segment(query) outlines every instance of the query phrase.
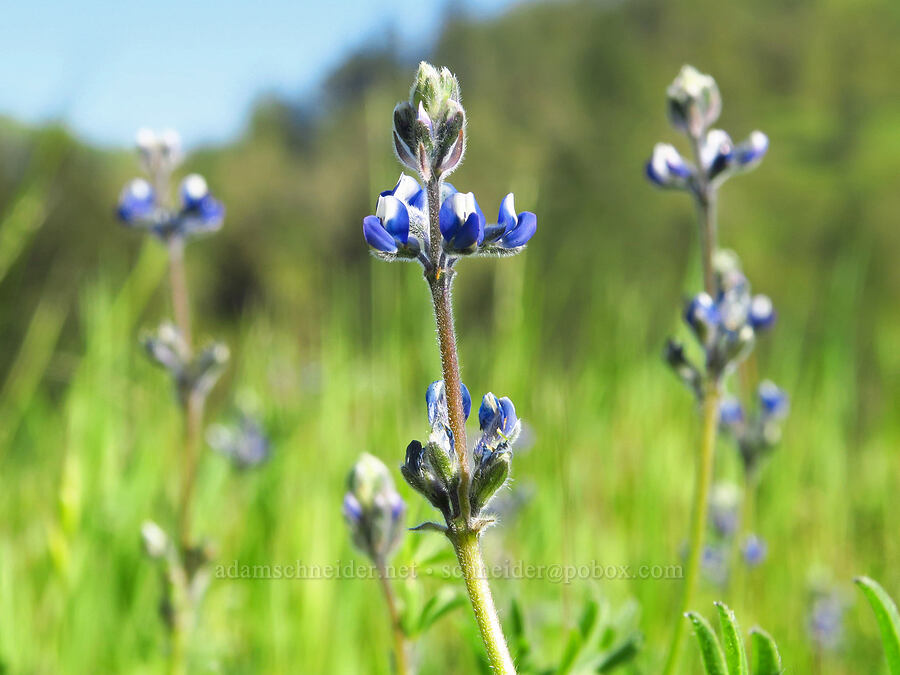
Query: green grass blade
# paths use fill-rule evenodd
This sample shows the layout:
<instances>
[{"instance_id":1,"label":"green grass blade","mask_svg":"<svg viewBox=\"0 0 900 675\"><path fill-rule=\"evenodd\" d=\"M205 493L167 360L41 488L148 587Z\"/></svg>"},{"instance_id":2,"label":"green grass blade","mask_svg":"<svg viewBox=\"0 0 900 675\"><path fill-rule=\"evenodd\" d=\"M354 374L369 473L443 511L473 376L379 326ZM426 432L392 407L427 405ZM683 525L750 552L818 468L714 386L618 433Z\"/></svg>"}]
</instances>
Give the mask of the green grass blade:
<instances>
[{"instance_id":1,"label":"green grass blade","mask_svg":"<svg viewBox=\"0 0 900 675\"><path fill-rule=\"evenodd\" d=\"M467 604L467 599L454 587L445 587L432 596L425 605L420 616L417 633L421 633L427 630L435 623L444 616L457 608Z\"/></svg>"},{"instance_id":2,"label":"green grass blade","mask_svg":"<svg viewBox=\"0 0 900 675\"><path fill-rule=\"evenodd\" d=\"M700 648L703 663L706 675L728 675L724 656L714 632L707 620L696 612L688 612L685 617L692 622Z\"/></svg>"},{"instance_id":3,"label":"green grass blade","mask_svg":"<svg viewBox=\"0 0 900 675\"><path fill-rule=\"evenodd\" d=\"M747 657L739 627L733 611L723 603L717 601L715 605L718 611L723 635L725 654L729 675L749 675L749 667Z\"/></svg>"},{"instance_id":4,"label":"green grass blade","mask_svg":"<svg viewBox=\"0 0 900 675\"><path fill-rule=\"evenodd\" d=\"M754 627L750 632L752 640L752 649L754 656L754 664L753 675L780 675L783 671L782 663L779 651L775 642L771 636L765 631L758 627Z\"/></svg>"},{"instance_id":5,"label":"green grass blade","mask_svg":"<svg viewBox=\"0 0 900 675\"><path fill-rule=\"evenodd\" d=\"M900 614L895 603L883 588L875 581L867 577L857 577L854 582L860 587L873 609L880 630L885 654L891 675L900 675Z\"/></svg>"}]
</instances>

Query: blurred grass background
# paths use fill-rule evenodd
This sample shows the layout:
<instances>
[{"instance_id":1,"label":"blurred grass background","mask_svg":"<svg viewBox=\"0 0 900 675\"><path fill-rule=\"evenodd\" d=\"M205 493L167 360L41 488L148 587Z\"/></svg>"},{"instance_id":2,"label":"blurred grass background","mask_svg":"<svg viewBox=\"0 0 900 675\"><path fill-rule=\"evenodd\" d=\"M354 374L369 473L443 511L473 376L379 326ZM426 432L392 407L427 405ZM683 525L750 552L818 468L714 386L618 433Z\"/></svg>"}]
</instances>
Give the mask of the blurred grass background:
<instances>
[{"instance_id":1,"label":"blurred grass background","mask_svg":"<svg viewBox=\"0 0 900 675\"><path fill-rule=\"evenodd\" d=\"M850 579L865 572L900 597L900 542L895 521L900 463L900 265L900 104L897 95L900 4L865 0L677 4L639 0L623 3L570 2L526 5L484 24L451 13L434 52L410 56L390 42L352 56L329 76L316 100L262 99L239 142L194 153L184 169L202 172L230 210L224 232L188 248L197 334L227 339L234 359L212 402L211 419L225 418L239 396L256 397L275 445L272 460L258 471L236 475L219 456L203 463L196 506L197 529L218 543L220 563L325 564L355 559L339 512L345 474L359 452L371 452L396 467L409 439L424 435L424 388L439 375L431 313L417 267L376 263L366 253L359 222L400 172L390 150L390 112L407 90L417 57L450 66L460 78L469 119L469 153L452 182L475 193L489 215L511 189L519 207L539 213L539 232L525 255L506 261L463 261L455 293L463 376L474 395L490 390L512 397L535 442L514 458L514 491L531 497L487 539L488 562L674 564L686 534L697 424L690 398L659 360L661 345L678 326L681 297L699 287L693 214L686 196L654 192L643 180L643 164L655 141L676 139L665 120L664 90L684 61L716 76L725 101L721 125L739 139L759 127L771 136L771 152L759 170L724 186L720 241L740 253L755 290L772 295L780 316L775 331L758 345L759 368L791 393L792 413L762 483L757 527L769 545L769 559L737 594L704 587L696 607L708 614L714 598L730 602L745 628L759 622L779 641L789 672L884 673L877 630L869 609L855 599ZM134 156L86 148L60 127L32 129L5 120L0 127L0 513L0 672L158 672L165 667L166 636L156 616L159 574L140 552L138 530L146 517L170 525L181 424L167 380L138 350L136 337L168 315L164 250L115 224L112 207L121 184L135 172ZM378 589L370 581L213 581L196 639L200 672L388 672L388 633ZM617 605L636 598L647 643L633 670L657 671L674 619L678 581L582 581L567 585L517 579L494 584L500 607L519 596L542 654L558 654L582 598L596 593ZM817 568L828 570L854 603L847 614L845 646L817 662L806 634L807 578ZM468 608L447 617L421 644L422 672L474 672L479 649ZM734 449L722 443L717 473L736 476ZM434 517L401 485L413 505L411 520Z\"/></svg>"}]
</instances>

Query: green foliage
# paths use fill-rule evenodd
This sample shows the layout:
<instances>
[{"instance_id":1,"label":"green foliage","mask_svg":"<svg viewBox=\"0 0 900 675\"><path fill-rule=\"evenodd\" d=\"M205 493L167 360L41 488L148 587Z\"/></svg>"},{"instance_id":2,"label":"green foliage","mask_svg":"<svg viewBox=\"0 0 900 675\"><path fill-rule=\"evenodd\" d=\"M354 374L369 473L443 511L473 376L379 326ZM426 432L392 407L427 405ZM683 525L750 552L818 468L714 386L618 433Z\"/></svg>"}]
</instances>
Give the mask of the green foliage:
<instances>
[{"instance_id":1,"label":"green foliage","mask_svg":"<svg viewBox=\"0 0 900 675\"><path fill-rule=\"evenodd\" d=\"M858 577L855 581L870 604L875 614L880 631L885 655L891 675L900 675L900 614L895 603L885 590L875 581L867 577Z\"/></svg>"},{"instance_id":2,"label":"green foliage","mask_svg":"<svg viewBox=\"0 0 900 675\"><path fill-rule=\"evenodd\" d=\"M766 632L758 628L751 629L754 658L754 668L750 669L742 635L733 611L721 602L716 602L716 606L723 638L724 650L711 625L703 616L695 612L690 612L685 616L692 623L699 646L704 669L707 675L780 675L783 671L779 652L775 643Z\"/></svg>"},{"instance_id":3,"label":"green foliage","mask_svg":"<svg viewBox=\"0 0 900 675\"><path fill-rule=\"evenodd\" d=\"M780 675L783 671L780 654L776 644L771 636L765 631L759 627L751 628L752 650L754 654L753 675Z\"/></svg>"}]
</instances>

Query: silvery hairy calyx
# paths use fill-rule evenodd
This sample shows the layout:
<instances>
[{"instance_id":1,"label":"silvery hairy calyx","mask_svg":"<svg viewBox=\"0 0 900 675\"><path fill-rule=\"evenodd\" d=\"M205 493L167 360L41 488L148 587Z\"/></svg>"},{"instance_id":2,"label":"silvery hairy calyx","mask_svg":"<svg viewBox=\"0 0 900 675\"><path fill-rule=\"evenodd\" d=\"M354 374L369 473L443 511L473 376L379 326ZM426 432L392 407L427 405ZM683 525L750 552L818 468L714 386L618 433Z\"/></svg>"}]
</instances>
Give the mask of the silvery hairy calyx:
<instances>
[{"instance_id":1,"label":"silvery hairy calyx","mask_svg":"<svg viewBox=\"0 0 900 675\"><path fill-rule=\"evenodd\" d=\"M170 531L153 521L146 521L141 531L145 553L159 564L165 591L160 610L172 637L171 659L173 672L181 672L187 668L189 637L196 619L197 610L209 582L209 563L214 553L210 542L195 537L192 530L192 507L199 464L203 448L203 429L207 396L220 377L229 358L229 350L223 343L213 341L197 349L193 340L184 247L188 241L219 230L224 222L225 208L210 192L206 180L198 174L190 174L181 180L174 200L170 195L172 178L183 159L179 136L173 131L154 132L144 128L137 134L137 147L145 177L130 180L121 192L117 207L117 217L127 227L145 232L165 247L169 261L171 303L174 317L143 338L143 346L150 359L170 375L185 434L180 452L178 501L173 506L177 520ZM227 447L235 453L239 450L246 466L258 464L266 456L257 446L268 444L260 432L253 448L247 449L253 440L246 433L229 435ZM215 437L223 441L222 453L226 452L221 428Z\"/></svg>"},{"instance_id":2,"label":"silvery hairy calyx","mask_svg":"<svg viewBox=\"0 0 900 675\"><path fill-rule=\"evenodd\" d=\"M479 436L475 444L469 445L466 428L473 402L461 380L450 291L461 259L472 256L503 256L519 254L535 233L537 222L534 212L516 212L512 193L501 199L496 220L488 221L473 193L460 191L444 179L461 164L467 144L466 113L461 103L459 82L451 71L421 63L408 99L396 105L393 116L392 145L399 160L414 175L402 174L394 187L379 194L374 213L363 220L363 236L376 257L388 261L412 261L420 264L433 301L442 375L425 388L428 436L409 443L401 470L404 479L440 513L443 522L426 522L413 529L443 532L454 547L491 667L498 673L513 673L514 669L491 594L480 549L479 537L495 520L490 511L491 498L508 482L514 442L521 427L511 399L489 393L483 395L478 411Z\"/></svg>"},{"instance_id":3,"label":"silvery hairy calyx","mask_svg":"<svg viewBox=\"0 0 900 675\"><path fill-rule=\"evenodd\" d=\"M646 175L657 187L685 192L692 196L698 216L703 290L686 301L683 316L697 346L689 347L674 338L666 344L665 360L694 395L702 412L703 430L697 458L694 500L681 614L690 610L699 572L712 549L703 545L708 518L714 525L719 515L709 511L717 432L725 427L739 448L746 478L742 514L744 532L741 543L746 563L757 566L765 555L764 541L747 529L751 516L749 509L761 460L780 435L780 423L786 414L787 396L771 382L758 383L758 404L748 416L740 398L747 398L757 368L751 356L757 337L770 329L776 317L770 297L754 293L735 252L719 249L716 213L718 190L729 178L757 167L768 149L768 137L760 131L752 131L744 141L735 144L727 132L713 127L722 111L722 100L716 80L686 65L667 90L668 116L672 126L686 137L691 159L685 158L673 144L657 143L646 166ZM676 622L664 672L671 673L677 669L686 622ZM736 394L728 393L731 386L736 386Z\"/></svg>"}]
</instances>

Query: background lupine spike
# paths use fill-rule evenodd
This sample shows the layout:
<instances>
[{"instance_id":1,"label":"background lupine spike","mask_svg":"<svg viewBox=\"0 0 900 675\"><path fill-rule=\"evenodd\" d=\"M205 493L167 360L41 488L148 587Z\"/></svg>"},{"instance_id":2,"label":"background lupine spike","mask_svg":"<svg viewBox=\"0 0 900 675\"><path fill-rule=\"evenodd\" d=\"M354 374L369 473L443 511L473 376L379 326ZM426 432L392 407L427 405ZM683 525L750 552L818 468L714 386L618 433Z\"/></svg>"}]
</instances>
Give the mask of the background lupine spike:
<instances>
[{"instance_id":1,"label":"background lupine spike","mask_svg":"<svg viewBox=\"0 0 900 675\"><path fill-rule=\"evenodd\" d=\"M343 513L350 529L353 542L359 549L377 563L384 562L393 552L403 537L406 506L395 487L389 471L382 461L365 452L350 471L347 481L348 490L343 499Z\"/></svg>"}]
</instances>

